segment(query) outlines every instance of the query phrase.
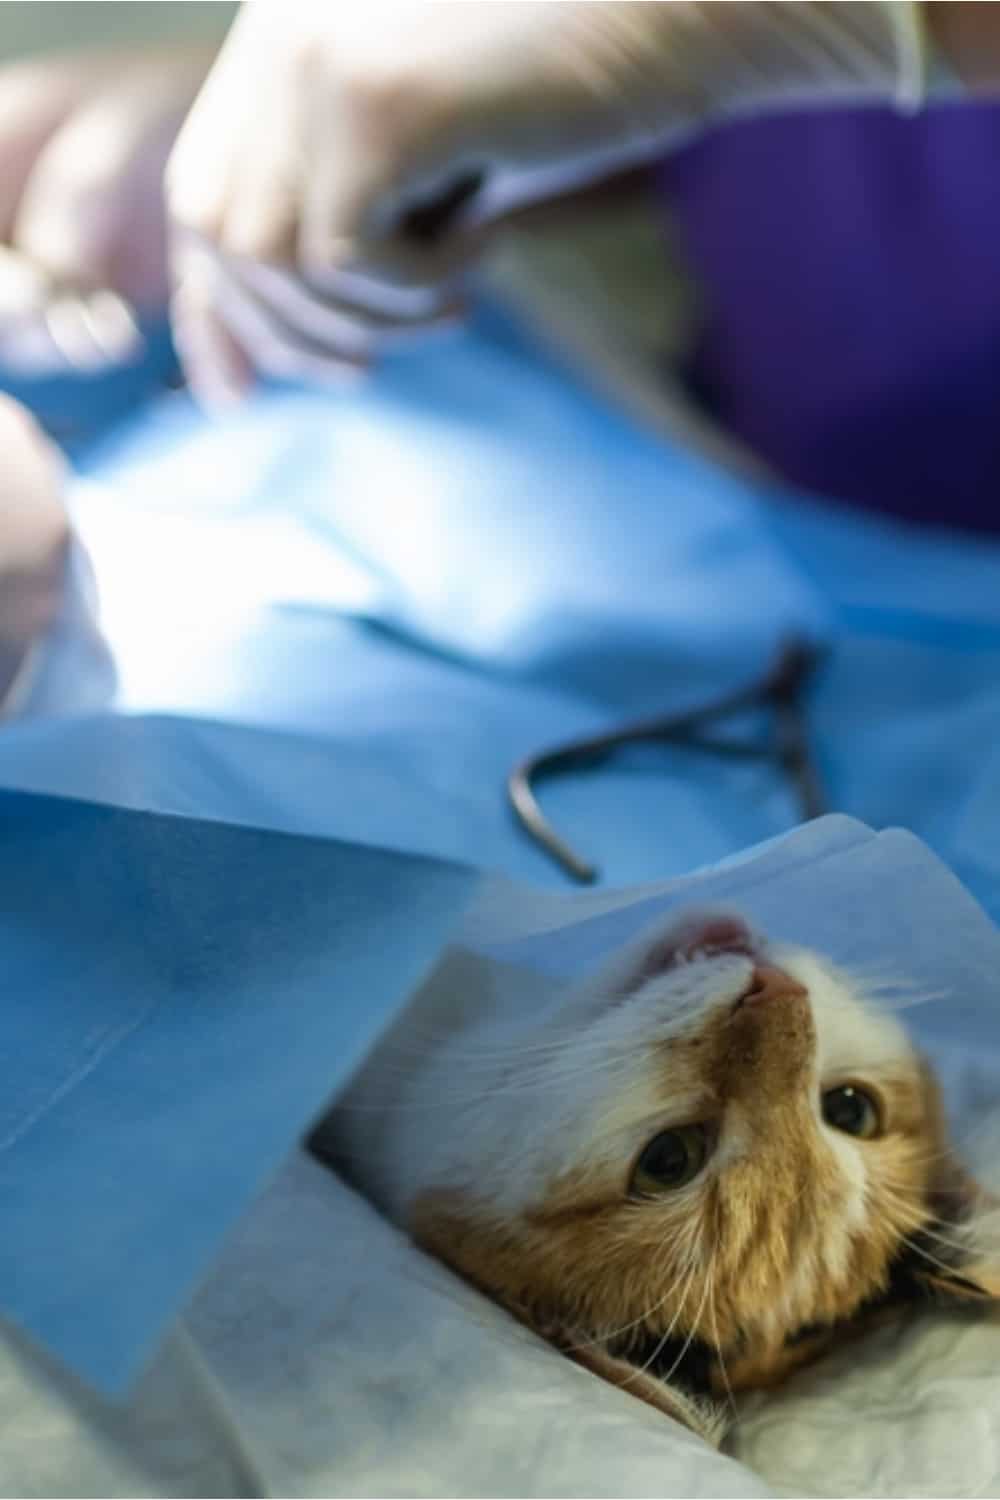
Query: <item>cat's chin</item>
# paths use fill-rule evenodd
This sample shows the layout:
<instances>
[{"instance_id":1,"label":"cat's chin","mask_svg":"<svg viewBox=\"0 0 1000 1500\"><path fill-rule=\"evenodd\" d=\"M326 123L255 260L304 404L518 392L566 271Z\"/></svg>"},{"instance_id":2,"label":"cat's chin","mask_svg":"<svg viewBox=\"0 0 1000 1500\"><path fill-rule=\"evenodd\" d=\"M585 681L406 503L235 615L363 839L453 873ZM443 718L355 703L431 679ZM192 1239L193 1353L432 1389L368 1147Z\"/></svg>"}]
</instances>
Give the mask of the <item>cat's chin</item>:
<instances>
[{"instance_id":1,"label":"cat's chin","mask_svg":"<svg viewBox=\"0 0 1000 1500\"><path fill-rule=\"evenodd\" d=\"M673 921L666 932L650 939L620 990L621 995L632 995L652 980L672 972L681 966L702 960L731 955L755 959L761 955L761 944L741 917L728 914L707 913L691 915L680 922Z\"/></svg>"}]
</instances>

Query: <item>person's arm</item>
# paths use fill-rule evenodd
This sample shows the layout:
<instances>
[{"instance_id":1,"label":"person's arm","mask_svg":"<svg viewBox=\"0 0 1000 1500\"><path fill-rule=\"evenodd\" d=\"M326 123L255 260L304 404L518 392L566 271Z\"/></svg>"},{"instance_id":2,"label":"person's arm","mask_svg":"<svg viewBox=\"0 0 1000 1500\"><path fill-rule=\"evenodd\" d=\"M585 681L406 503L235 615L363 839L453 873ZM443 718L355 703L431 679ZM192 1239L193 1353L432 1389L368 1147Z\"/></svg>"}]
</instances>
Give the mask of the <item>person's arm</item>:
<instances>
[{"instance_id":1,"label":"person's arm","mask_svg":"<svg viewBox=\"0 0 1000 1500\"><path fill-rule=\"evenodd\" d=\"M345 364L363 365L387 339L413 334L447 310L455 279L511 205L643 160L718 118L805 100L884 98L909 107L922 96L927 58L919 6L904 3L568 3L323 6L246 3L180 136L168 173L168 202L183 245L175 324L192 378L204 388L240 388L254 366L279 375L332 373ZM475 199L428 233L427 204L460 199L462 186L480 189Z\"/></svg>"},{"instance_id":2,"label":"person's arm","mask_svg":"<svg viewBox=\"0 0 1000 1500\"><path fill-rule=\"evenodd\" d=\"M561 3L334 6L247 0L182 132L168 171L168 197L179 245L175 328L192 380L206 392L233 393L245 386L255 367L276 375L335 375L346 366L362 366L390 339L413 336L453 311L457 277L513 207L650 158L719 119L796 104L873 99L918 108L939 56L955 78L978 84L1000 78L1000 8L994 4L828 3ZM456 210L447 218L434 209L450 202Z\"/></svg>"}]
</instances>

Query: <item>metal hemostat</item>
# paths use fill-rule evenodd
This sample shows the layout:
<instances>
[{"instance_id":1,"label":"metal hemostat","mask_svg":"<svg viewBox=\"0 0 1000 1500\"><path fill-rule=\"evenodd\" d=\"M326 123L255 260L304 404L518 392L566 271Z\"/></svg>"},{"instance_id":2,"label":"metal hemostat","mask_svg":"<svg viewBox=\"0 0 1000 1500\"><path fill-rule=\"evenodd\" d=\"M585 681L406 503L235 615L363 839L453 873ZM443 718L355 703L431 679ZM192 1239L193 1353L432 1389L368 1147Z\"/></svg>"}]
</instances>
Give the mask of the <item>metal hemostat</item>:
<instances>
[{"instance_id":1,"label":"metal hemostat","mask_svg":"<svg viewBox=\"0 0 1000 1500\"><path fill-rule=\"evenodd\" d=\"M775 663L763 677L712 702L671 715L641 720L598 735L574 741L523 759L512 771L507 782L508 795L516 817L529 836L576 881L589 884L598 878L599 868L580 856L552 827L538 803L534 788L541 781L583 767L598 764L626 745L646 741L667 741L728 758L774 760L795 788L804 822L829 810L806 730L802 695L821 655L815 646L793 639L781 650ZM720 720L751 709L771 709L773 730L766 742L718 738L704 732Z\"/></svg>"}]
</instances>

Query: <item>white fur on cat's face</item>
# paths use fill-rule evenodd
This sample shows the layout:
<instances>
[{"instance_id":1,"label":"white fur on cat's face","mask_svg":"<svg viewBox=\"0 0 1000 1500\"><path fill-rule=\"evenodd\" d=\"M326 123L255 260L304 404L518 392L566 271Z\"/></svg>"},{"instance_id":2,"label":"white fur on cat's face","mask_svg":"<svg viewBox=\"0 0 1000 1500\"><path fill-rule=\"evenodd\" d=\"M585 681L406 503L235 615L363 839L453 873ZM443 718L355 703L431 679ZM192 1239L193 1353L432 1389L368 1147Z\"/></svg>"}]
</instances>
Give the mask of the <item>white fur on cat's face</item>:
<instances>
[{"instance_id":1,"label":"white fur on cat's face","mask_svg":"<svg viewBox=\"0 0 1000 1500\"><path fill-rule=\"evenodd\" d=\"M946 1279L953 1255L946 1240L965 1211L970 1188L947 1155L934 1083L896 1020L865 1002L849 981L811 952L753 938L739 918L700 915L673 922L632 945L590 982L557 995L532 1025L510 1040L443 1039L411 1073L400 1067L379 1126L375 1192L424 1245L566 1348L594 1347L638 1356L689 1342L725 1360L727 1382L747 1386L775 1379L813 1347L801 1330L838 1326L915 1278L899 1271L914 1254L905 1241L929 1233L925 1268ZM644 1147L662 1131L695 1124L707 1127L713 1146L702 1171L684 1186L650 1196L636 1194L633 1173ZM873 1139L856 1139L825 1123L821 1096L842 1084L865 1089L876 1103L881 1128Z\"/></svg>"},{"instance_id":2,"label":"white fur on cat's face","mask_svg":"<svg viewBox=\"0 0 1000 1500\"><path fill-rule=\"evenodd\" d=\"M588 982L578 987L520 1046L498 1051L490 1066L472 1053L475 1099L462 1100L463 1130L447 1141L435 1126L434 1175L455 1184L462 1179L507 1215L531 1209L559 1177L585 1164L623 1176L636 1151L659 1130L721 1114L719 1145L709 1171L715 1173L753 1149L749 1123L739 1109L727 1109L699 1060L684 1056L683 1047L713 1019L727 1015L751 982L757 958L737 952L692 953L651 976L635 981L650 948L662 946L663 932L644 935ZM820 1087L863 1076L873 1083L911 1075L919 1066L905 1031L892 1017L864 1003L848 981L808 950L757 943L758 954L806 987L817 1041L811 1070L813 1114L852 1187L852 1219L863 1213L864 1157L857 1143L828 1130L820 1116ZM446 1045L432 1070L441 1076L442 1101L455 1091L455 1077L466 1072L470 1057L449 1058ZM769 1018L769 1030L781 1029L786 1017Z\"/></svg>"}]
</instances>

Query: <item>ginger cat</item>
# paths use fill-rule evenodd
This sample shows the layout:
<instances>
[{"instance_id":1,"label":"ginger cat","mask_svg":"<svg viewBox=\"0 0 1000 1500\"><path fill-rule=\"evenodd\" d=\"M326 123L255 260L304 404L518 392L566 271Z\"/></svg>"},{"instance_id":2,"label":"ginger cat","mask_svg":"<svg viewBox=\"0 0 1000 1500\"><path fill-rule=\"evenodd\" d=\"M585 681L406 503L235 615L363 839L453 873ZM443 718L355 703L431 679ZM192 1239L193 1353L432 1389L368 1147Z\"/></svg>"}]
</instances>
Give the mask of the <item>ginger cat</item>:
<instances>
[{"instance_id":1,"label":"ginger cat","mask_svg":"<svg viewBox=\"0 0 1000 1500\"><path fill-rule=\"evenodd\" d=\"M1000 1215L950 1152L934 1077L893 1015L864 998L850 978L809 950L771 943L731 913L694 913L659 924L583 984L561 986L524 973L525 1005L514 1010L483 998L481 960L455 949L429 981L415 1006L378 1049L317 1135L319 1148L423 1246L581 1364L715 1440L723 1429L723 1398L737 1390L772 1384L843 1336L924 1297L968 1301L1000 1297Z\"/></svg>"}]
</instances>

